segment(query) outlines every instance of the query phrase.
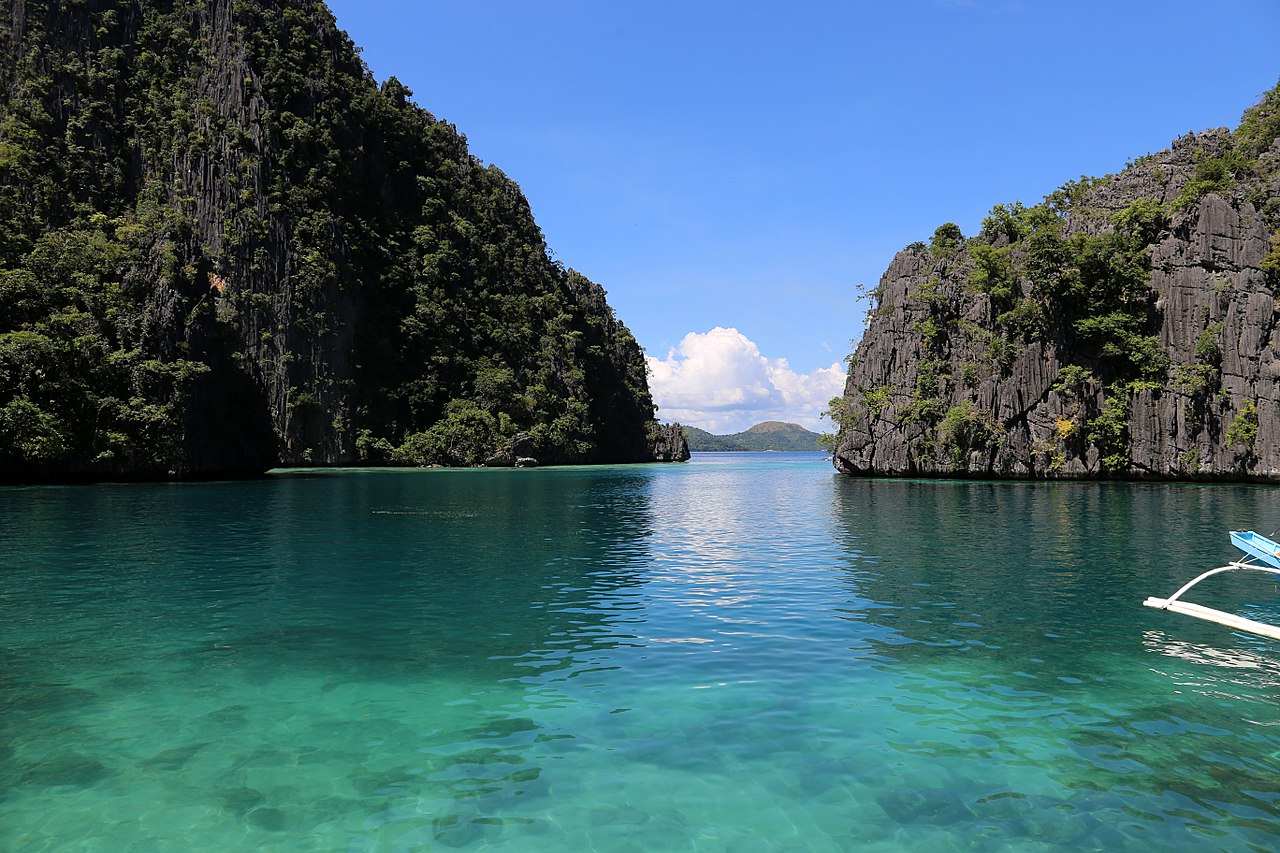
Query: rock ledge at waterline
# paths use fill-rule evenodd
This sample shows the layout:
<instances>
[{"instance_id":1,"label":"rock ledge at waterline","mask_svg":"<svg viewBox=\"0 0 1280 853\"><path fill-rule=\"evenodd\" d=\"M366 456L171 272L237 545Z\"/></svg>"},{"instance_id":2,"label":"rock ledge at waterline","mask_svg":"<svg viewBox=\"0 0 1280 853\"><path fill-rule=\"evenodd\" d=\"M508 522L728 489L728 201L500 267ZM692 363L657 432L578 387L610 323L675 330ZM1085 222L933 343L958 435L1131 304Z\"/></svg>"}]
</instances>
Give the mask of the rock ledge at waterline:
<instances>
[{"instance_id":1,"label":"rock ledge at waterline","mask_svg":"<svg viewBox=\"0 0 1280 853\"><path fill-rule=\"evenodd\" d=\"M974 238L966 239L950 224L940 227L929 245L918 243L897 254L879 283L868 327L854 354L844 395L832 404L840 425L832 461L839 471L860 475L953 477L1280 480L1280 356L1277 351L1277 296L1280 280L1280 96L1279 86L1243 117L1240 127L1191 134L1103 179L1072 181L1034 207L999 205Z\"/></svg>"}]
</instances>

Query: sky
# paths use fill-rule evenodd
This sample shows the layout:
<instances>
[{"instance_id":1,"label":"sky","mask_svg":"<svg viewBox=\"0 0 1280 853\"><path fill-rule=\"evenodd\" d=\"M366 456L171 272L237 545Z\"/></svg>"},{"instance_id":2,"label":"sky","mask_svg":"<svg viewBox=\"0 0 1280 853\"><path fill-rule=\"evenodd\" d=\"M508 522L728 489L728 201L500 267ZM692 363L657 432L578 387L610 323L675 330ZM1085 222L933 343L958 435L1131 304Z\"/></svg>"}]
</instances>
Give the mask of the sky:
<instances>
[{"instance_id":1,"label":"sky","mask_svg":"<svg viewBox=\"0 0 1280 853\"><path fill-rule=\"evenodd\" d=\"M826 401L843 390L844 359L864 331L858 284L874 288L895 253L950 220L972 235L993 205L1017 200L1034 203L1069 179L1107 174L1189 132L1234 124L1280 77L1280 1L1055 2L1024 0L901 0L897 2L611 2L607 0L329 1L379 82L393 75L414 91L416 102L466 135L473 155L504 170L525 192L554 257L607 288L610 303L647 352L659 417L729 434L764 420L786 420L817 429Z\"/></svg>"}]
</instances>

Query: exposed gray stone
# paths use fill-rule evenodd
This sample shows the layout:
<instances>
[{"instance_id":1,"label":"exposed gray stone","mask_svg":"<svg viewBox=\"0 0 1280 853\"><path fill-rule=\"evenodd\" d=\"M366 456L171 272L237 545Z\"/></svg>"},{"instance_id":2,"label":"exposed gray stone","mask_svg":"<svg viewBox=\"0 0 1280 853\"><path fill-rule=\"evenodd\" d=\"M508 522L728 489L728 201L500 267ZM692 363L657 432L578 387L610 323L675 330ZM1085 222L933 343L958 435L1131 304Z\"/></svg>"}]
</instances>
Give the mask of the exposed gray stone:
<instances>
[{"instance_id":1,"label":"exposed gray stone","mask_svg":"<svg viewBox=\"0 0 1280 853\"><path fill-rule=\"evenodd\" d=\"M653 438L652 443L653 460L661 462L683 462L688 460L691 456L687 440L682 427L679 423L659 425Z\"/></svg>"},{"instance_id":2,"label":"exposed gray stone","mask_svg":"<svg viewBox=\"0 0 1280 853\"><path fill-rule=\"evenodd\" d=\"M515 435L511 440L509 451L515 457L533 457L535 453L534 438L528 433L520 432Z\"/></svg>"},{"instance_id":3,"label":"exposed gray stone","mask_svg":"<svg viewBox=\"0 0 1280 853\"><path fill-rule=\"evenodd\" d=\"M484 464L485 467L513 467L516 463L516 457L509 451L503 450L495 453L485 459Z\"/></svg>"},{"instance_id":4,"label":"exposed gray stone","mask_svg":"<svg viewBox=\"0 0 1280 853\"><path fill-rule=\"evenodd\" d=\"M1060 369L1072 359L1064 341L1037 341L1018 347L1003 365L993 359L985 343L998 328L991 298L967 285L972 263L964 250L940 259L919 244L894 257L879 284L879 301L852 361L844 397L851 413L837 439L833 465L845 473L890 476L969 476L1019 478L1089 478L1106 476L1280 481L1280 366L1277 300L1262 267L1274 231L1259 208L1280 195L1280 177L1240 182L1231 192L1210 195L1171 214L1168 228L1158 236L1149 256L1154 328L1172 363L1163 386L1132 395L1128 425L1131 465L1121 471L1106 471L1098 446L1090 439L1089 421L1101 413L1105 391L1097 381L1077 389L1054 390ZM1221 150L1230 135L1221 129L1179 138L1170 149L1144 158L1088 192L1066 225L1066 236L1109 231L1111 215L1143 197L1171 203L1191 178L1198 159ZM1196 340L1220 324L1221 363L1207 390L1191 391L1179 378L1196 360ZM978 435L967 434L944 448L938 414L967 405L979 418ZM1259 430L1251 447L1227 443L1229 427L1250 402L1257 407ZM942 303L952 319L929 348L920 325ZM925 385L912 408L922 363L939 360L938 381ZM912 418L921 398L935 400L934 418ZM923 287L938 294L922 300Z\"/></svg>"}]
</instances>

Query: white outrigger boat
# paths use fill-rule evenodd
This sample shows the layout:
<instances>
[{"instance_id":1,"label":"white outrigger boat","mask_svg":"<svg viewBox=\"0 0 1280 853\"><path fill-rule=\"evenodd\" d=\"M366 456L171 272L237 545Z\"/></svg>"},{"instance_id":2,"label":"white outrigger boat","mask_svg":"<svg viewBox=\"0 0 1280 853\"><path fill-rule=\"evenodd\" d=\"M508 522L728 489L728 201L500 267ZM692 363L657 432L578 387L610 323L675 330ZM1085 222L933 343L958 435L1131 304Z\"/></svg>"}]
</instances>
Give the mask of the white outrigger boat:
<instances>
[{"instance_id":1,"label":"white outrigger boat","mask_svg":"<svg viewBox=\"0 0 1280 853\"><path fill-rule=\"evenodd\" d=\"M1249 632L1274 639L1280 639L1280 627L1256 621L1193 603L1180 600L1181 596L1206 578L1225 572L1237 570L1256 570L1280 576L1280 544L1253 531L1231 531L1230 537L1233 544L1243 552L1245 556L1226 565L1205 572L1188 583L1168 598L1148 597L1143 605L1206 620L1238 630Z\"/></svg>"}]
</instances>

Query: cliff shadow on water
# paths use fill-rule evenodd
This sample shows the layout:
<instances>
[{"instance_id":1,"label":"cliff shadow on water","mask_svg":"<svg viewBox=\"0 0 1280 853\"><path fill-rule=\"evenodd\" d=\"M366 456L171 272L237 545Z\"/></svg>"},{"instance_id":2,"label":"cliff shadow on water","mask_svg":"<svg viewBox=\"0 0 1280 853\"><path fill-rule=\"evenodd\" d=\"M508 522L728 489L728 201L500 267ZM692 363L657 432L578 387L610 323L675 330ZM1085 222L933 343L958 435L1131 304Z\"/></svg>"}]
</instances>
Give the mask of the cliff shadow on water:
<instances>
[{"instance_id":1,"label":"cliff shadow on water","mask_svg":"<svg viewBox=\"0 0 1280 853\"><path fill-rule=\"evenodd\" d=\"M136 826L121 798L182 815L174 832L187 834L196 820L228 822L231 833L291 830L312 833L320 824L350 823L353 838L366 838L404 792L433 803L431 815L464 815L460 827L437 821L435 841L494 827L466 818L536 809L548 801L556 751L535 744L574 744L556 710L598 692L597 682L636 639L656 518L650 468L628 467L537 472L377 471L276 475L254 482L11 488L0 499L0 537L7 547L6 577L23 595L0 598L0 742L18 745L0 763L0 785L14 794L9 823L32 802L103 782L112 787L108 815L81 803L57 833L88 834L117 820ZM400 817L406 825L423 816L413 809ZM192 781L216 764L206 784Z\"/></svg>"}]
</instances>

